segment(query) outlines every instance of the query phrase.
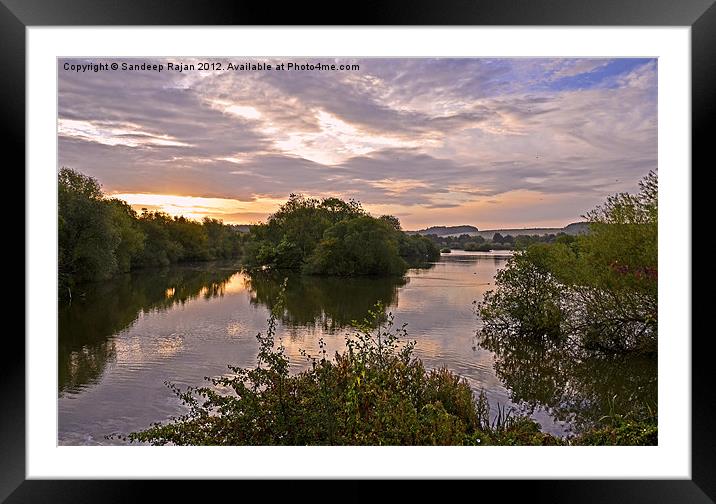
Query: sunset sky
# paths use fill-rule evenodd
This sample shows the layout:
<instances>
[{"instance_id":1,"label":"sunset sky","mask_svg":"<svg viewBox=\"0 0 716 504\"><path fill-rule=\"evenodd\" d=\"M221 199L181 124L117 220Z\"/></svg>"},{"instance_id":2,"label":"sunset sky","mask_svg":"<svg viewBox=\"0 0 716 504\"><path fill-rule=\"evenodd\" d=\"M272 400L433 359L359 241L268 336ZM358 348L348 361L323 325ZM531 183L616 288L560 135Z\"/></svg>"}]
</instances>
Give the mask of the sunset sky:
<instances>
[{"instance_id":1,"label":"sunset sky","mask_svg":"<svg viewBox=\"0 0 716 504\"><path fill-rule=\"evenodd\" d=\"M59 164L98 178L105 192L133 205L196 218L217 217L228 223L246 224L263 220L293 193L358 199L374 215L389 213L399 217L406 230L438 225L471 224L481 228L560 226L580 220L580 216L613 192L636 190L638 180L657 165L657 61L652 59L369 59L260 58L251 61L275 64L280 62L358 64L361 70L347 71L108 71L80 73L64 69L64 63L85 64L90 60L59 60ZM166 60L94 59L92 63L109 62L198 63L189 57ZM204 61L245 64L248 58L222 58Z\"/></svg>"}]
</instances>

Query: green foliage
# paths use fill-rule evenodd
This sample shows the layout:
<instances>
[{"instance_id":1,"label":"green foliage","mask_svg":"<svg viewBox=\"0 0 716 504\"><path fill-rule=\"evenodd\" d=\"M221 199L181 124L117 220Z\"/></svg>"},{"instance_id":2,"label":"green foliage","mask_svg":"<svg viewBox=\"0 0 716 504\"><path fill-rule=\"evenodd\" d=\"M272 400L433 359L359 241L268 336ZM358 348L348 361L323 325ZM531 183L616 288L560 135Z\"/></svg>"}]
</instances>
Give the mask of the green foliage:
<instances>
[{"instance_id":1,"label":"green foliage","mask_svg":"<svg viewBox=\"0 0 716 504\"><path fill-rule=\"evenodd\" d=\"M561 236L552 244L533 244L515 254L506 267L496 278L497 289L487 294L478 309L486 332L570 338L583 348L611 352L655 352L657 341L657 228L657 174L651 171L640 183L640 191L637 195L619 194L608 198L606 202L585 216L590 222L590 233L574 237Z\"/></svg>"},{"instance_id":2,"label":"green foliage","mask_svg":"<svg viewBox=\"0 0 716 504\"><path fill-rule=\"evenodd\" d=\"M380 276L401 275L407 270L407 264L398 254L398 237L393 227L385 221L366 216L340 221L328 228L306 263L304 271L310 274L341 276L372 275Z\"/></svg>"},{"instance_id":3,"label":"green foliage","mask_svg":"<svg viewBox=\"0 0 716 504\"><path fill-rule=\"evenodd\" d=\"M476 251L509 250L517 250L524 249L534 243L552 243L561 239L563 237L574 238L570 235L561 232L556 234L534 235L520 235L516 236L508 235L504 236L499 233L494 233L492 239L488 241L480 235L471 236L470 234L465 233L458 236L441 236L433 234L423 235L440 248L447 248L455 250Z\"/></svg>"},{"instance_id":4,"label":"green foliage","mask_svg":"<svg viewBox=\"0 0 716 504\"><path fill-rule=\"evenodd\" d=\"M166 266L178 262L183 255L183 249L181 244L172 239L169 229L172 224L172 218L166 214L159 212L149 212L144 210L139 218L139 225L141 230L146 237L146 241L145 246L141 254L133 258L134 264L139 267Z\"/></svg>"},{"instance_id":5,"label":"green foliage","mask_svg":"<svg viewBox=\"0 0 716 504\"><path fill-rule=\"evenodd\" d=\"M533 245L525 251L515 254L508 262L505 268L498 271L495 277L495 284L500 288L486 293L479 307L479 314L483 321L483 331L492 334L527 337L538 339L559 337L563 315L560 286L555 282L548 263L550 249L548 245Z\"/></svg>"},{"instance_id":6,"label":"green foliage","mask_svg":"<svg viewBox=\"0 0 716 504\"><path fill-rule=\"evenodd\" d=\"M380 216L380 220L382 220L389 224L391 227L398 231L401 231L402 229L401 223L397 217L390 215L384 215Z\"/></svg>"},{"instance_id":7,"label":"green foliage","mask_svg":"<svg viewBox=\"0 0 716 504\"><path fill-rule=\"evenodd\" d=\"M464 251L492 251L492 246L487 243L478 243L476 240L471 242L467 242L464 246Z\"/></svg>"},{"instance_id":8,"label":"green foliage","mask_svg":"<svg viewBox=\"0 0 716 504\"><path fill-rule=\"evenodd\" d=\"M217 259L229 259L241 256L242 252L242 234L238 232L230 226L224 225L222 221L206 217L203 220L203 227L205 231L207 239L206 246L206 253L209 257Z\"/></svg>"},{"instance_id":9,"label":"green foliage","mask_svg":"<svg viewBox=\"0 0 716 504\"><path fill-rule=\"evenodd\" d=\"M111 199L106 202L109 204L111 216L111 224L119 238L119 242L114 251L116 259L118 272L123 273L130 271L132 259L141 254L144 248L146 237L142 231L137 220L137 215L130 205L121 200L115 199Z\"/></svg>"},{"instance_id":10,"label":"green foliage","mask_svg":"<svg viewBox=\"0 0 716 504\"><path fill-rule=\"evenodd\" d=\"M576 285L575 296L586 307L583 315L570 323L588 336L588 343L596 348L634 349L651 352L656 350L657 338L658 298L658 258L657 175L652 170L640 183L640 191L637 195L619 194L609 198L605 204L595 209L586 216L590 222L590 234L581 237L577 243L576 261L559 264L564 272L568 268L573 268L573 273L562 276Z\"/></svg>"},{"instance_id":11,"label":"green foliage","mask_svg":"<svg viewBox=\"0 0 716 504\"><path fill-rule=\"evenodd\" d=\"M609 425L591 430L584 433L571 440L571 444L578 445L591 445L595 446L614 445L639 446L654 446L658 445L658 425L654 422L643 422L621 421L614 425Z\"/></svg>"},{"instance_id":12,"label":"green foliage","mask_svg":"<svg viewBox=\"0 0 716 504\"><path fill-rule=\"evenodd\" d=\"M301 195L291 194L287 202L268 218L266 223L253 226L250 231L250 240L247 246L245 261L248 267L266 267L276 269L301 270L328 228L340 221L365 215L359 204L355 201L345 202L336 198L327 198L322 201L312 198L307 198Z\"/></svg>"},{"instance_id":13,"label":"green foliage","mask_svg":"<svg viewBox=\"0 0 716 504\"><path fill-rule=\"evenodd\" d=\"M479 432L473 435L465 444L488 446L492 445L503 446L551 446L567 444L567 441L541 431L538 423L525 416L514 416L506 414L501 418L498 416L499 420L495 421L492 427Z\"/></svg>"},{"instance_id":14,"label":"green foliage","mask_svg":"<svg viewBox=\"0 0 716 504\"><path fill-rule=\"evenodd\" d=\"M239 232L217 220L206 219L201 223L182 217L171 217L160 212L144 212L139 216L127 203L120 200L105 198L98 182L92 178L67 168L61 168L58 177L58 228L59 250L58 264L60 294L68 294L76 284L106 279L118 273L124 273L135 267L150 266L163 266L182 261L198 261L237 257L241 254L243 238Z\"/></svg>"},{"instance_id":15,"label":"green foliage","mask_svg":"<svg viewBox=\"0 0 716 504\"><path fill-rule=\"evenodd\" d=\"M402 275L410 264L419 264L435 260L440 256L437 248L428 240L419 236L409 236L402 232L399 220L393 216L385 215L377 219L367 214L358 203L353 200L346 202L336 198L317 199L291 194L288 201L264 223L251 228L250 240L246 247L245 263L250 269L263 268L302 271L308 274L346 276L373 275Z\"/></svg>"},{"instance_id":16,"label":"green foliage","mask_svg":"<svg viewBox=\"0 0 716 504\"><path fill-rule=\"evenodd\" d=\"M118 265L114 252L120 243L121 233L112 225L116 218L116 214L103 198L100 185L93 179L63 167L59 172L58 199L58 237L59 241L58 260L59 282L60 288L63 292L78 282L106 279L116 272Z\"/></svg>"},{"instance_id":17,"label":"green foliage","mask_svg":"<svg viewBox=\"0 0 716 504\"><path fill-rule=\"evenodd\" d=\"M436 245L427 237L420 235L410 235L403 233L398 234L399 246L399 255L411 265L418 265L437 261L440 257L440 251Z\"/></svg>"}]
</instances>

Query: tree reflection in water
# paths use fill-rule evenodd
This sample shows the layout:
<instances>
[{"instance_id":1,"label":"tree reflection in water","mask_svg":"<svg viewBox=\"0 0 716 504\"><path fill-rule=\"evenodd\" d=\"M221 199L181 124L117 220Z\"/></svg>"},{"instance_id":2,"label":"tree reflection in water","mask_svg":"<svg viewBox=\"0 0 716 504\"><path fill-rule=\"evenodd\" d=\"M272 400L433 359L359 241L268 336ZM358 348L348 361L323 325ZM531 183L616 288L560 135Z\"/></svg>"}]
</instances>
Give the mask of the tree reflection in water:
<instances>
[{"instance_id":1,"label":"tree reflection in water","mask_svg":"<svg viewBox=\"0 0 716 504\"><path fill-rule=\"evenodd\" d=\"M59 306L58 372L59 393L71 393L94 383L101 377L107 364L116 358L114 335L131 326L141 313L166 310L177 304L183 304L190 300L200 297L207 299L223 295L225 286L237 269L219 265L215 268L197 267L180 267L161 270L141 271L124 275L110 281L85 285L80 296L76 294L72 302L61 302Z\"/></svg>"},{"instance_id":2,"label":"tree reflection in water","mask_svg":"<svg viewBox=\"0 0 716 504\"><path fill-rule=\"evenodd\" d=\"M545 339L508 336L480 331L477 338L477 345L493 352L495 356L494 367L496 375L510 392L511 400L522 407L528 414L538 409L544 409L557 420L571 423L576 432L598 425L617 417L644 420L655 418L657 413L657 359L651 355L606 355L585 352L563 342Z\"/></svg>"},{"instance_id":3,"label":"tree reflection in water","mask_svg":"<svg viewBox=\"0 0 716 504\"><path fill-rule=\"evenodd\" d=\"M396 306L398 301L398 289L407 283L408 279L404 277L355 277L347 281L343 278L335 277L308 276L297 274L283 274L279 272L254 272L246 276L247 287L251 292L251 303L264 305L273 311L284 278L288 278L281 321L285 325L291 327L317 327L329 332L346 327L353 321L362 321L379 302L383 307Z\"/></svg>"}]
</instances>

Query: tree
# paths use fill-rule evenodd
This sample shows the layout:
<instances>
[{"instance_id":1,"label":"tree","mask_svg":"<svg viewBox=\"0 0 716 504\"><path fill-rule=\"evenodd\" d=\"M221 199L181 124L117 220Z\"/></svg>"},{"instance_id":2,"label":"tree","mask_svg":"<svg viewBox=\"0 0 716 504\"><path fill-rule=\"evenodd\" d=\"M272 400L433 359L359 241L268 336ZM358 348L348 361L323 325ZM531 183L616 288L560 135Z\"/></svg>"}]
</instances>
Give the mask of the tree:
<instances>
[{"instance_id":1,"label":"tree","mask_svg":"<svg viewBox=\"0 0 716 504\"><path fill-rule=\"evenodd\" d=\"M206 233L207 239L207 252L210 259L226 259L239 256L241 252L242 241L241 234L238 230L231 226L224 225L221 220L205 217L201 223Z\"/></svg>"},{"instance_id":2,"label":"tree","mask_svg":"<svg viewBox=\"0 0 716 504\"><path fill-rule=\"evenodd\" d=\"M383 215L379 218L392 226L395 230L400 231L402 230L401 224L399 219L397 217L390 215Z\"/></svg>"},{"instance_id":3,"label":"tree","mask_svg":"<svg viewBox=\"0 0 716 504\"><path fill-rule=\"evenodd\" d=\"M58 182L58 261L59 283L61 289L71 288L75 283L109 278L117 270L117 262L114 252L121 240L121 235L112 227L112 213L103 198L101 187L96 180L68 168L62 168L59 173Z\"/></svg>"},{"instance_id":4,"label":"tree","mask_svg":"<svg viewBox=\"0 0 716 504\"><path fill-rule=\"evenodd\" d=\"M213 218L199 222L183 217L172 217L160 212L151 212L144 208L139 216L127 202L112 198L106 198L97 180L68 168L62 168L58 175L58 233L59 249L58 266L60 291L68 294L70 288L79 283L106 279L117 273L128 272L132 267L165 266L179 261L202 260L235 257L241 255L243 239L238 231Z\"/></svg>"},{"instance_id":5,"label":"tree","mask_svg":"<svg viewBox=\"0 0 716 504\"><path fill-rule=\"evenodd\" d=\"M549 256L549 245L536 244L523 251L515 254L505 267L497 272L495 279L496 290L487 292L479 306L479 314L483 322L483 332L492 335L499 334L507 338L516 336L530 338L538 340L559 338L561 334L561 325L564 315L561 300L561 290L550 271Z\"/></svg>"},{"instance_id":6,"label":"tree","mask_svg":"<svg viewBox=\"0 0 716 504\"><path fill-rule=\"evenodd\" d=\"M334 224L342 220L361 216L366 214L359 202L351 199L347 202L335 197L330 197L322 200L318 207L319 209L328 212L329 220Z\"/></svg>"},{"instance_id":7,"label":"tree","mask_svg":"<svg viewBox=\"0 0 716 504\"><path fill-rule=\"evenodd\" d=\"M137 215L130 205L123 201L118 199L111 199L107 201L110 209L112 225L119 237L119 242L114 250L117 266L117 271L122 273L130 271L133 258L137 257L144 248L145 240L146 236L142 231L137 220Z\"/></svg>"},{"instance_id":8,"label":"tree","mask_svg":"<svg viewBox=\"0 0 716 504\"><path fill-rule=\"evenodd\" d=\"M584 307L583 312L572 318L571 325L579 328L588 343L594 347L621 350L635 349L656 352L658 322L658 182L656 172L651 171L639 182L639 192L635 194L622 193L609 197L606 202L583 216L588 220L590 233L577 237L576 245L568 248L577 251L575 260L561 263L558 277L573 284L572 294L575 301Z\"/></svg>"},{"instance_id":9,"label":"tree","mask_svg":"<svg viewBox=\"0 0 716 504\"><path fill-rule=\"evenodd\" d=\"M408 235L401 232L399 235L399 255L404 259L412 266L419 266L431 262L437 261L440 257L440 249L435 245L433 241L426 237L421 235Z\"/></svg>"},{"instance_id":10,"label":"tree","mask_svg":"<svg viewBox=\"0 0 716 504\"><path fill-rule=\"evenodd\" d=\"M520 250L525 249L531 244L535 242L535 240L532 236L526 235L520 235L515 238L515 242L514 244L516 249Z\"/></svg>"},{"instance_id":11,"label":"tree","mask_svg":"<svg viewBox=\"0 0 716 504\"><path fill-rule=\"evenodd\" d=\"M306 273L315 274L343 276L368 275L402 275L407 270L407 263L398 255L398 240L393 228L385 221L367 216L364 216L338 222L327 230L313 253L309 258L305 268Z\"/></svg>"},{"instance_id":12,"label":"tree","mask_svg":"<svg viewBox=\"0 0 716 504\"><path fill-rule=\"evenodd\" d=\"M250 231L252 245L247 248L247 264L254 267L265 266L283 269L301 269L316 245L321 239L325 230L344 216L361 212L355 206L333 198L326 199L323 204L317 199L291 194L287 202L282 205L279 210L270 216L265 224L253 226Z\"/></svg>"},{"instance_id":13,"label":"tree","mask_svg":"<svg viewBox=\"0 0 716 504\"><path fill-rule=\"evenodd\" d=\"M249 240L245 248L245 262L250 269L267 268L300 271L311 274L332 275L391 275L404 273L408 262L416 264L436 260L439 255L437 247L428 239L418 235L410 236L400 230L400 220L393 216L385 215L377 219L365 212L358 202L351 200L347 202L333 197L322 200L291 194L287 202L264 223L251 227Z\"/></svg>"},{"instance_id":14,"label":"tree","mask_svg":"<svg viewBox=\"0 0 716 504\"><path fill-rule=\"evenodd\" d=\"M171 237L169 229L172 219L167 214L160 212L143 211L139 218L139 224L142 231L146 236L146 240L145 247L135 260L135 264L140 267L167 266L180 260L183 256L183 249L181 245Z\"/></svg>"},{"instance_id":15,"label":"tree","mask_svg":"<svg viewBox=\"0 0 716 504\"><path fill-rule=\"evenodd\" d=\"M585 216L589 223L590 233L573 237L560 236L553 244L534 244L515 254L506 267L496 276L496 289L484 298L478 309L486 331L538 336L549 334L569 339L583 348L608 352L656 352L658 303L657 254L657 174L651 171L641 182L638 194L615 194Z\"/></svg>"},{"instance_id":16,"label":"tree","mask_svg":"<svg viewBox=\"0 0 716 504\"><path fill-rule=\"evenodd\" d=\"M173 218L168 225L169 234L172 239L181 246L182 251L181 260L190 261L201 261L210 259L208 248L208 239L206 229L198 222L181 216Z\"/></svg>"},{"instance_id":17,"label":"tree","mask_svg":"<svg viewBox=\"0 0 716 504\"><path fill-rule=\"evenodd\" d=\"M493 234L492 241L494 243L503 243L504 239L502 235L498 232Z\"/></svg>"}]
</instances>

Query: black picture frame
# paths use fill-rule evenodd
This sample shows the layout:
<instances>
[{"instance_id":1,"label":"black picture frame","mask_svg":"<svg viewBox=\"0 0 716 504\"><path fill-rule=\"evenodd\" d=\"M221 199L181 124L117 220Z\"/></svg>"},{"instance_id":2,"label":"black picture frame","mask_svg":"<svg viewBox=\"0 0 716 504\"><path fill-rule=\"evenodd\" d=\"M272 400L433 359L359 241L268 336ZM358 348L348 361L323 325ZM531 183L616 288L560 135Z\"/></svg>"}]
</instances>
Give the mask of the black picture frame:
<instances>
[{"instance_id":1,"label":"black picture frame","mask_svg":"<svg viewBox=\"0 0 716 504\"><path fill-rule=\"evenodd\" d=\"M601 0L503 0L379 2L369 1L341 8L317 4L293 3L278 7L268 2L167 0L163 1L123 2L111 0L0 0L0 103L3 109L2 134L6 158L12 153L17 166L25 166L25 28L29 26L134 25L347 25L419 25L686 26L691 26L692 116L692 166L705 165L712 141L707 132L712 131L716 116L716 7L713 0ZM514 500L561 502L716 502L716 437L712 426L714 369L707 348L711 334L703 332L692 338L692 405L692 455L692 480L616 480L503 482L499 481L472 482L470 490L487 499L487 491L494 489ZM0 502L122 502L152 495L146 491L148 486L155 490L159 483L140 481L69 481L25 480L25 341L9 330L5 335L6 357L0 372ZM160 490L164 499L185 498L193 491L202 491L202 485L188 482L162 482ZM341 494L357 501L370 498L365 482L351 481L342 486ZM421 484L410 484L403 497L425 494ZM26 303L32 300L32 292L26 292ZM688 333L669 337L692 337ZM219 489L232 483L226 482L215 487ZM33 265L25 263L25 273ZM300 485L293 490L301 494Z\"/></svg>"}]
</instances>

